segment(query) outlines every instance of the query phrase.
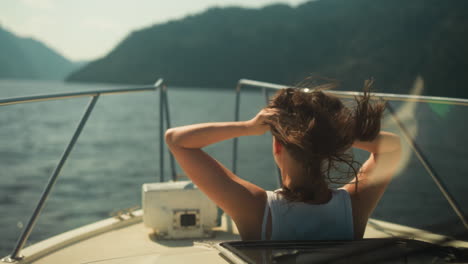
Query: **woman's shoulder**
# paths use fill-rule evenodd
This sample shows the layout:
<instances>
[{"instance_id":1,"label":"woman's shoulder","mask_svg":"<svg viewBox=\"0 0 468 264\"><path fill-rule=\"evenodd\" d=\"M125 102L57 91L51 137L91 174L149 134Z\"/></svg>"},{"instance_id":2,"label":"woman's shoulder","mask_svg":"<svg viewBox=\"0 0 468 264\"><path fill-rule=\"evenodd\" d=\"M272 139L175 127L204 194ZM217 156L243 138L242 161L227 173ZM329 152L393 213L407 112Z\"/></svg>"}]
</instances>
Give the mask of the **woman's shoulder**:
<instances>
[{"instance_id":1,"label":"woman's shoulder","mask_svg":"<svg viewBox=\"0 0 468 264\"><path fill-rule=\"evenodd\" d=\"M308 204L315 205L316 207L317 204L297 201L298 202L292 201L288 201L284 195L282 193L282 189L280 188L272 191L266 190L267 198L267 200L269 204L274 203L286 203L291 205L292 204ZM323 204L319 204L317 205L324 205L332 203L332 201L343 200L350 200L350 195L346 189L342 188L334 188L329 190L333 193L331 199L327 202Z\"/></svg>"}]
</instances>

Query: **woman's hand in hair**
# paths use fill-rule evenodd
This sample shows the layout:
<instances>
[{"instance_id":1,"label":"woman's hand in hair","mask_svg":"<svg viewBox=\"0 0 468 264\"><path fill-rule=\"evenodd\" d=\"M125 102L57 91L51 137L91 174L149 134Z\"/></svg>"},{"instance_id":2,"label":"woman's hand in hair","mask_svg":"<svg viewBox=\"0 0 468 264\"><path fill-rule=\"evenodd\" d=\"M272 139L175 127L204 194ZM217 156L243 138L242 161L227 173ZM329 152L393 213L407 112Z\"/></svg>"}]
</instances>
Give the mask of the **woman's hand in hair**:
<instances>
[{"instance_id":1,"label":"woman's hand in hair","mask_svg":"<svg viewBox=\"0 0 468 264\"><path fill-rule=\"evenodd\" d=\"M278 113L278 109L267 108L263 108L253 119L249 120L246 122L250 133L248 134L255 135L262 135L266 133L266 132L270 130L270 127L265 121L273 116Z\"/></svg>"}]
</instances>

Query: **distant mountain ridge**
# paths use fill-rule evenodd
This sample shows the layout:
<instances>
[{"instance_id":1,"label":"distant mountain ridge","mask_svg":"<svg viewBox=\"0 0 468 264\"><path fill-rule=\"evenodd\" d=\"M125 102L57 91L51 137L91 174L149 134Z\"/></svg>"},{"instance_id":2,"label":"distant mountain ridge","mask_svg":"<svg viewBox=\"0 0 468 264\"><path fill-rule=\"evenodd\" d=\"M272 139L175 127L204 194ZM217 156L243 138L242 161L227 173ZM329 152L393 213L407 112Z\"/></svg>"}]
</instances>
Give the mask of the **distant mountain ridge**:
<instances>
[{"instance_id":1,"label":"distant mountain ridge","mask_svg":"<svg viewBox=\"0 0 468 264\"><path fill-rule=\"evenodd\" d=\"M375 77L378 92L408 93L418 75L423 78L425 85L424 94L468 98L468 74L465 74L468 64L468 3L464 0L441 1L437 0L395 0L391 1L377 0L320 0L305 3L295 8L280 4L258 9L230 8L212 8L202 13L133 32L105 57L90 63L68 77L68 81L126 83L151 83L158 77L164 77L171 85L205 87L233 87L240 77L287 84L294 84L312 72L341 80L343 85L341 89L352 90L360 89L365 78Z\"/></svg>"},{"instance_id":2,"label":"distant mountain ridge","mask_svg":"<svg viewBox=\"0 0 468 264\"><path fill-rule=\"evenodd\" d=\"M73 71L81 65L73 63L42 43L31 38L25 38L19 37L8 31L0 27L0 79L28 79L51 80L62 80Z\"/></svg>"}]
</instances>

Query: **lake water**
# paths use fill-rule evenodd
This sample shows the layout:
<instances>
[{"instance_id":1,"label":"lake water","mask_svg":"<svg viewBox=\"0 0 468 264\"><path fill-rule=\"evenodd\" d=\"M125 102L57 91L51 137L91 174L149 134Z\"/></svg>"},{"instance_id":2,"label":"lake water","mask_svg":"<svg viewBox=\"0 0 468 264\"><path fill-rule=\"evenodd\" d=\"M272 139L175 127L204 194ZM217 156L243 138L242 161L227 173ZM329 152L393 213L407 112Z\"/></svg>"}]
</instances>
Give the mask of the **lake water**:
<instances>
[{"instance_id":1,"label":"lake water","mask_svg":"<svg viewBox=\"0 0 468 264\"><path fill-rule=\"evenodd\" d=\"M159 137L158 92L101 96L86 126L62 171L28 243L33 243L76 227L109 217L111 212L141 204L141 184L159 181ZM0 231L0 257L9 254L34 209L48 179L72 135L90 98L22 104L2 107L0 115ZM401 116L428 158L464 211L468 211L468 197L465 193L468 186L468 150L466 107L428 104L418 104L414 110L405 111ZM460 223L418 160L406 148L407 159L401 172L395 177L372 216L380 219L454 235L460 231ZM169 87L169 96L171 120L173 126L202 122L234 120L234 90L224 90ZM276 189L277 177L271 153L271 135L241 138L239 144L238 175L266 189ZM0 84L0 98L71 91L126 87L116 85L68 84L57 82L18 81L2 80ZM259 92L242 93L241 104L241 119L251 119L264 104L265 99ZM232 140L208 147L207 151L230 168L232 161ZM393 121L387 116L384 123L384 129L399 132ZM165 178L170 176L167 150L165 156ZM391 103L396 109L411 108L401 103ZM361 160L366 154L356 153Z\"/></svg>"}]
</instances>

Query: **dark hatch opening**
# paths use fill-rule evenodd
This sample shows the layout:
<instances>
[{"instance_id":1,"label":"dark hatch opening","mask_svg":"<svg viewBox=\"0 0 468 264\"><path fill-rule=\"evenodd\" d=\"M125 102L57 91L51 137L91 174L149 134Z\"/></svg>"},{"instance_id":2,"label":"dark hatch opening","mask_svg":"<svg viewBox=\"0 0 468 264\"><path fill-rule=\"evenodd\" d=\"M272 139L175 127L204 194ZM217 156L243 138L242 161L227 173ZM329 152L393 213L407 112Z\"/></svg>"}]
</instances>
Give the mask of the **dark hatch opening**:
<instances>
[{"instance_id":1,"label":"dark hatch opening","mask_svg":"<svg viewBox=\"0 0 468 264\"><path fill-rule=\"evenodd\" d=\"M304 263L446 263L461 262L463 263L468 261L468 248L463 248L445 247L421 241L401 238L384 238L382 239L366 239L354 241L236 241L219 243L221 246L235 254L238 258L247 263L273 263L277 264ZM239 262L231 259L234 264ZM223 256L229 259L228 255Z\"/></svg>"},{"instance_id":2,"label":"dark hatch opening","mask_svg":"<svg viewBox=\"0 0 468 264\"><path fill-rule=\"evenodd\" d=\"M194 214L182 214L180 217L180 222L182 227L195 226L196 224L196 215Z\"/></svg>"}]
</instances>

